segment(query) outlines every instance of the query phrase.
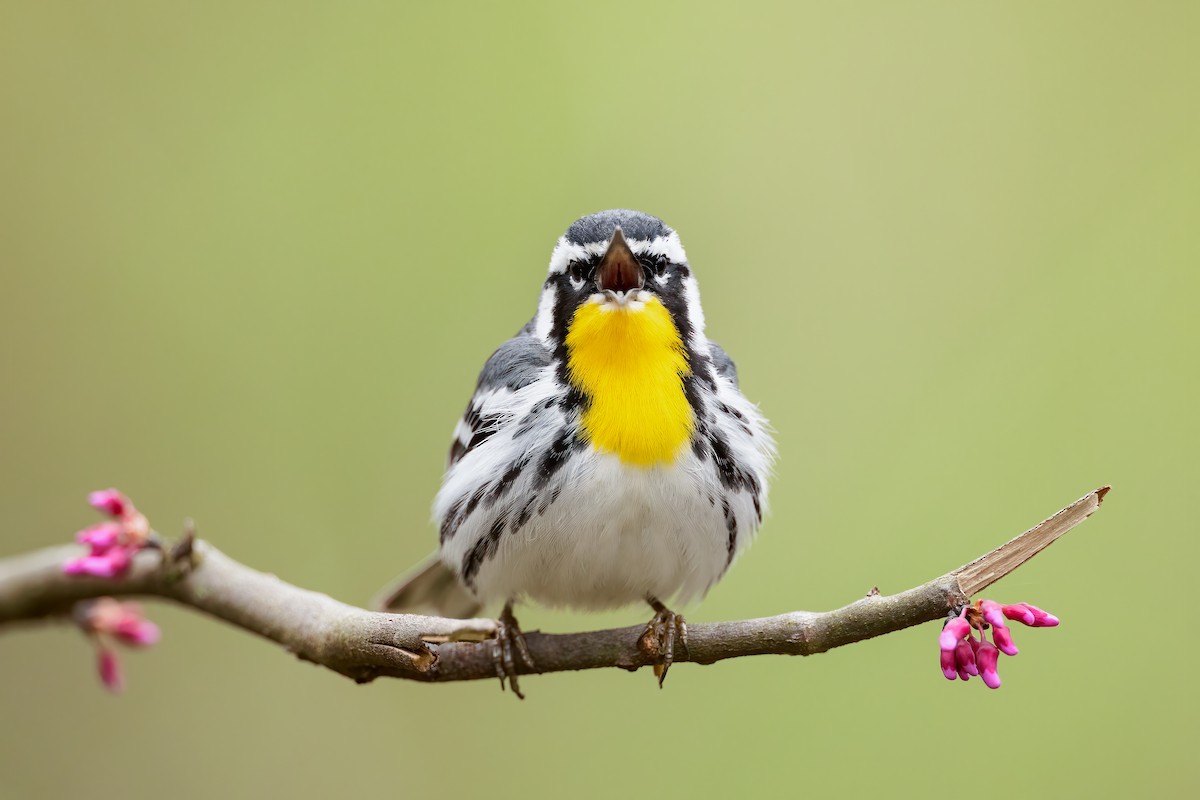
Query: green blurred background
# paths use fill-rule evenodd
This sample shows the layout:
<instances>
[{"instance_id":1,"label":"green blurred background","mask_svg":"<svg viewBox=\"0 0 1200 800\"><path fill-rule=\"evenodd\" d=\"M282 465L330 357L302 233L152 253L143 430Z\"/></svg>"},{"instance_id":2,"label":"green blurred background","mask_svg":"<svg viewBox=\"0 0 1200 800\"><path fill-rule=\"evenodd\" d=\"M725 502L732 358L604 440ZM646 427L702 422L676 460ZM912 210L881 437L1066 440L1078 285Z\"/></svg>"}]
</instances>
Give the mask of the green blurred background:
<instances>
[{"instance_id":1,"label":"green blurred background","mask_svg":"<svg viewBox=\"0 0 1200 800\"><path fill-rule=\"evenodd\" d=\"M649 674L608 671L527 678L524 704L490 682L432 687L390 680L359 687L243 633L175 607L151 607L165 634L160 647L126 657L129 691L117 699L99 689L88 643L65 625L0 635L0 797L396 796L451 792L521 797L740 792L912 796L947 790L979 796L1195 795L1195 644L1185 629L1196 555L1197 414L1198 6L1192 3L831 3L703 9L698 5L238 4L4 2L0 16L0 451L1 553L61 542L93 519L84 493L114 484L132 495L161 531L176 532L185 516L232 556L357 604L434 547L429 515L451 430L486 356L531 315L552 243L577 215L619 205L657 213L680 231L703 289L710 333L738 359L744 386L776 426L781 452L770 517L757 543L690 618L698 622L840 606L876 586L895 592L959 565L1106 481L1116 486L1100 514L988 594L1042 604L1065 619L1061 629L1018 633L1022 656L1002 661L1003 689L947 683L937 671L934 624L806 660L768 656L676 670L661 693ZM592 618L526 608L524 626L561 631L642 621L642 608Z\"/></svg>"}]
</instances>

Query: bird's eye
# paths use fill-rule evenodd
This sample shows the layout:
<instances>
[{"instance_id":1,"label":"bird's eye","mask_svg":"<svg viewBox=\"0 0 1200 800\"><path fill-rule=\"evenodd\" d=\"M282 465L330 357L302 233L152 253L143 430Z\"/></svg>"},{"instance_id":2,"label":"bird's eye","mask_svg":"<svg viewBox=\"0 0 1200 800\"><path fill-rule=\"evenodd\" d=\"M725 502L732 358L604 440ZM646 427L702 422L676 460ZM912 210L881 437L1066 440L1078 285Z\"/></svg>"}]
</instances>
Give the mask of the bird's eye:
<instances>
[{"instance_id":1,"label":"bird's eye","mask_svg":"<svg viewBox=\"0 0 1200 800\"><path fill-rule=\"evenodd\" d=\"M586 279L590 270L588 263L581 261L572 261L568 267L568 273L572 281L577 284L582 284Z\"/></svg>"},{"instance_id":2,"label":"bird's eye","mask_svg":"<svg viewBox=\"0 0 1200 800\"><path fill-rule=\"evenodd\" d=\"M652 257L650 266L657 276L662 276L669 265L669 259L664 255L658 254Z\"/></svg>"}]
</instances>

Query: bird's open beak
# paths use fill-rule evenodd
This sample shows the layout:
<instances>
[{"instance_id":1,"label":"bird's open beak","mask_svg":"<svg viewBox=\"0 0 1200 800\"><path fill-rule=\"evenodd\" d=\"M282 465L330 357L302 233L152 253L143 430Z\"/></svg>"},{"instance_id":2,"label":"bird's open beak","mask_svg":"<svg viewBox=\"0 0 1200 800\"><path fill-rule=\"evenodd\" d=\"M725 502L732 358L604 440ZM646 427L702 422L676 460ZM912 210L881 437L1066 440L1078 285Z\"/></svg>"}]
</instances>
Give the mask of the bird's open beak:
<instances>
[{"instance_id":1,"label":"bird's open beak","mask_svg":"<svg viewBox=\"0 0 1200 800\"><path fill-rule=\"evenodd\" d=\"M596 269L596 285L599 290L621 293L642 288L645 281L642 266L627 244L620 227L617 227L610 241L607 249Z\"/></svg>"}]
</instances>

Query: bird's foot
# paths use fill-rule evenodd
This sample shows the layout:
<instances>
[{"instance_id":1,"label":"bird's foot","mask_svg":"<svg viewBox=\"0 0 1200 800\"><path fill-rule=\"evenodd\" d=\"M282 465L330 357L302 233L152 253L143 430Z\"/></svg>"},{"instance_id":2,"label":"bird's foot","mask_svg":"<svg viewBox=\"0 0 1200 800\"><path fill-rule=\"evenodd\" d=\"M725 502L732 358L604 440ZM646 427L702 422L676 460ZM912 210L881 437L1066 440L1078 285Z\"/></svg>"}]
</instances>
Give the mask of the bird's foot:
<instances>
[{"instance_id":1,"label":"bird's foot","mask_svg":"<svg viewBox=\"0 0 1200 800\"><path fill-rule=\"evenodd\" d=\"M524 696L519 687L517 657L529 671L537 671L524 636L512 611L512 603L508 602L497 619L497 625L492 642L492 656L495 669L503 690L508 680L515 695L523 700Z\"/></svg>"},{"instance_id":2,"label":"bird's foot","mask_svg":"<svg viewBox=\"0 0 1200 800\"><path fill-rule=\"evenodd\" d=\"M654 659L654 672L661 688L674 659L675 647L677 640L687 654L687 629L684 617L672 611L656 598L648 596L647 601L656 612L639 639L639 649Z\"/></svg>"}]
</instances>

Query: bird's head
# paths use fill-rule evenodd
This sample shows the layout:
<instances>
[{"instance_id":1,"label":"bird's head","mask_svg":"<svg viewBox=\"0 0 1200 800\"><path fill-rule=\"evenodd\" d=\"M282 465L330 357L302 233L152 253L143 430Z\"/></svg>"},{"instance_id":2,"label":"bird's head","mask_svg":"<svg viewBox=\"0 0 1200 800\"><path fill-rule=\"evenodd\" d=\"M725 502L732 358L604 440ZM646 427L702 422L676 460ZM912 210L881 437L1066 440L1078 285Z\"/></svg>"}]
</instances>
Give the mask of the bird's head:
<instances>
[{"instance_id":1,"label":"bird's head","mask_svg":"<svg viewBox=\"0 0 1200 800\"><path fill-rule=\"evenodd\" d=\"M648 311L657 316L664 308L683 343L701 338L704 325L697 286L678 235L660 219L638 211L618 209L594 213L576 220L560 238L552 254L535 322L535 333L552 346L562 346L581 307L589 314L608 313L638 317Z\"/></svg>"},{"instance_id":2,"label":"bird's head","mask_svg":"<svg viewBox=\"0 0 1200 800\"><path fill-rule=\"evenodd\" d=\"M626 463L645 466L674 462L695 430L695 413L699 398L696 380L713 381L698 290L677 234L657 218L632 210L609 210L581 218L571 225L554 249L533 330L556 354L560 379L571 387L563 408L581 407L580 436L600 450L613 453Z\"/></svg>"}]
</instances>

